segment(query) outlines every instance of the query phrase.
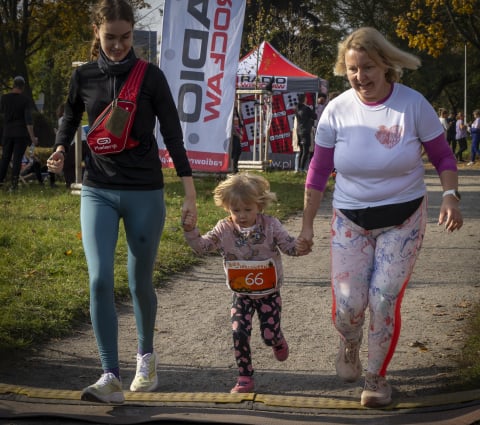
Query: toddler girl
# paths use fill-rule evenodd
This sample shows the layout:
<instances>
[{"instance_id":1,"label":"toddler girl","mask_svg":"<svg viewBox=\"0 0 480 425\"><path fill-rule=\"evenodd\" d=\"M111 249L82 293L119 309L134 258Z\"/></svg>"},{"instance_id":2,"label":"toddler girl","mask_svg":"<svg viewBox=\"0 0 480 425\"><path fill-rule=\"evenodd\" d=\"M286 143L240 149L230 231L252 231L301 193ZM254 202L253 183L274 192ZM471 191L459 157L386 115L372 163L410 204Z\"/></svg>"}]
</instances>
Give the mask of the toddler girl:
<instances>
[{"instance_id":1,"label":"toddler girl","mask_svg":"<svg viewBox=\"0 0 480 425\"><path fill-rule=\"evenodd\" d=\"M222 255L227 284L233 292L231 314L232 330L235 356L239 375L236 385L231 389L231 393L246 393L254 391L254 383L250 344L253 316L256 310L260 321L261 336L266 345L272 347L275 358L279 361L285 361L289 354L289 348L281 329L281 314L282 300L280 294L280 288L283 282L283 271L280 251L288 255L295 256L309 251L301 242L289 235L278 219L263 213L268 204L276 199L275 193L270 192L269 181L258 175L241 173L230 176L213 190L215 205L223 207L230 215L219 221L214 228L202 236L196 226L195 219L188 214L183 222L184 233L188 243L196 253L201 254L217 251Z\"/></svg>"}]
</instances>

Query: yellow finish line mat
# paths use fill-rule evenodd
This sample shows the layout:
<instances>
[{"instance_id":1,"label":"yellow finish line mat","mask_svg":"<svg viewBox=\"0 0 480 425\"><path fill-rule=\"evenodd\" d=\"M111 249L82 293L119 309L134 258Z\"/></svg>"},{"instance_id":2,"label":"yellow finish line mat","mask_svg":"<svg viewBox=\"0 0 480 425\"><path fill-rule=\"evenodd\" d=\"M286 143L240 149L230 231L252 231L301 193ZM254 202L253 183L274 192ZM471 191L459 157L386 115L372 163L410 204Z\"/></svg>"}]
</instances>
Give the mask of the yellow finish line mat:
<instances>
[{"instance_id":1,"label":"yellow finish line mat","mask_svg":"<svg viewBox=\"0 0 480 425\"><path fill-rule=\"evenodd\" d=\"M105 404L80 401L80 392L0 384L0 418L9 419L9 424L15 424L12 419L22 419L21 425L45 423L45 418L55 418L57 424L59 419L69 420L68 424L85 422L101 424L180 423L197 423L258 425L286 425L304 423L333 424L406 425L411 424L434 425L470 425L480 420L480 390L477 390L423 397L407 401L397 400L385 409L367 409L362 407L357 400L347 400L339 398L310 397L306 396L286 396L252 393L244 394L210 393L137 393L125 392L125 404Z\"/></svg>"}]
</instances>

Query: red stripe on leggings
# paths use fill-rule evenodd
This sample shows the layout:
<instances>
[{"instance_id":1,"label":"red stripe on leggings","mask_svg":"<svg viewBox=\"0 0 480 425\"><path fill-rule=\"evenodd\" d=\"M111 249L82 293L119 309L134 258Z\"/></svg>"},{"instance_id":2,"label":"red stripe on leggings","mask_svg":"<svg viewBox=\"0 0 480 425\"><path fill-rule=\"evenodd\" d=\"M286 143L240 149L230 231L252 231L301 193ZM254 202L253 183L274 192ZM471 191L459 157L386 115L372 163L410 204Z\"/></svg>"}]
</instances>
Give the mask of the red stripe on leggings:
<instances>
[{"instance_id":1,"label":"red stripe on leggings","mask_svg":"<svg viewBox=\"0 0 480 425\"><path fill-rule=\"evenodd\" d=\"M385 376L386 374L387 368L394 354L399 339L401 328L401 306L406 288L410 278L410 274L404 282L401 290L398 296L397 301L395 306L394 321L394 327L391 341L390 346L379 373L380 376Z\"/></svg>"}]
</instances>

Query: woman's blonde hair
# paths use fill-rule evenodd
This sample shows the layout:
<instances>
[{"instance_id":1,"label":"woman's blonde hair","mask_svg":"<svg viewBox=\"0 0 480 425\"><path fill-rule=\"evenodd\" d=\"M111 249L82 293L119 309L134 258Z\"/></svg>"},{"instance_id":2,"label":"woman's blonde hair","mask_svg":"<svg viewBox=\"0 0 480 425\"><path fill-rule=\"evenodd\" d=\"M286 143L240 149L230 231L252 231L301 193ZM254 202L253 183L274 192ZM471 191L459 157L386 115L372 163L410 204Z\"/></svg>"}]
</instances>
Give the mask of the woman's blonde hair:
<instances>
[{"instance_id":1,"label":"woman's blonde hair","mask_svg":"<svg viewBox=\"0 0 480 425\"><path fill-rule=\"evenodd\" d=\"M93 7L91 18L92 24L99 28L104 22L111 22L121 20L131 23L133 28L135 22L135 18L133 8L129 1L125 0L101 0ZM91 53L90 51L91 60L95 60L99 58L100 40L94 36L91 46Z\"/></svg>"},{"instance_id":2,"label":"woman's blonde hair","mask_svg":"<svg viewBox=\"0 0 480 425\"><path fill-rule=\"evenodd\" d=\"M240 203L246 204L255 203L262 212L271 202L276 200L276 194L270 191L270 183L263 176L246 173L240 173L238 174L230 175L227 179L219 184L213 191L215 206L223 207L226 211Z\"/></svg>"},{"instance_id":3,"label":"woman's blonde hair","mask_svg":"<svg viewBox=\"0 0 480 425\"><path fill-rule=\"evenodd\" d=\"M368 27L362 27L353 32L343 41L338 44L338 50L337 59L334 68L334 74L338 76L346 76L347 72L345 60L346 52L351 49L365 51L370 58L378 64L384 65L388 67L386 78L387 82L391 83L399 81L403 72L403 68L410 69L417 69L421 64L420 59L416 56L406 52L398 48L388 41L379 31L374 28Z\"/></svg>"}]
</instances>

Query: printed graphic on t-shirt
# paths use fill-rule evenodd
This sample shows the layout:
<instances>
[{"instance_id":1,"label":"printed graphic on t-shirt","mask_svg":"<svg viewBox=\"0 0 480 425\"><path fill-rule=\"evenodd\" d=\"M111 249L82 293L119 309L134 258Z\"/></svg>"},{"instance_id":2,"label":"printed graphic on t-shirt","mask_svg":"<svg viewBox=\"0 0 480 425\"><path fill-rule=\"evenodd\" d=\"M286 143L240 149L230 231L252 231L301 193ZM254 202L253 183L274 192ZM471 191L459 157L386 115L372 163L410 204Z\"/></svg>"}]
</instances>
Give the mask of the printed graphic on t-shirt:
<instances>
[{"instance_id":1,"label":"printed graphic on t-shirt","mask_svg":"<svg viewBox=\"0 0 480 425\"><path fill-rule=\"evenodd\" d=\"M377 139L385 147L390 149L397 145L401 139L402 134L402 130L401 126L395 125L388 128L382 125L376 133L375 135Z\"/></svg>"}]
</instances>

